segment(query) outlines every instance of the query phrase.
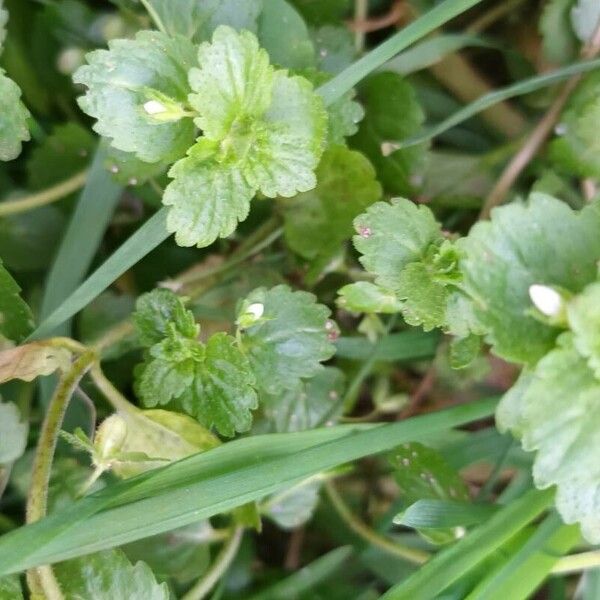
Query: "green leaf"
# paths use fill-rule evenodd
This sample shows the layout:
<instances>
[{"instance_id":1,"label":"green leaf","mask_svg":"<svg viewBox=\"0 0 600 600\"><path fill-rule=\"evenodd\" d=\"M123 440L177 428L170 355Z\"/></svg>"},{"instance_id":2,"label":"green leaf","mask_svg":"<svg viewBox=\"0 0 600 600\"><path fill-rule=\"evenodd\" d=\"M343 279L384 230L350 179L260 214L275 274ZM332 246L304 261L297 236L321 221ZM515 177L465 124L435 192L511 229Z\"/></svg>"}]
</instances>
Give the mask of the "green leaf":
<instances>
[{"instance_id":1,"label":"green leaf","mask_svg":"<svg viewBox=\"0 0 600 600\"><path fill-rule=\"evenodd\" d=\"M82 109L97 120L93 130L111 140L111 144L118 149L134 153L141 160L152 163L168 160L173 161L183 156L194 140L194 128L192 120L185 113L189 88L187 73L196 61L194 46L183 37L172 38L159 32L141 31L131 40L112 40L109 44L109 50L96 50L87 55L88 64L80 67L74 76L74 81L87 87L87 93L78 100Z\"/></svg>"},{"instance_id":2,"label":"green leaf","mask_svg":"<svg viewBox=\"0 0 600 600\"><path fill-rule=\"evenodd\" d=\"M94 136L85 128L73 122L55 126L49 135L31 151L27 166L29 186L33 189L42 189L61 182L87 167L94 152L95 146Z\"/></svg>"},{"instance_id":3,"label":"green leaf","mask_svg":"<svg viewBox=\"0 0 600 600\"><path fill-rule=\"evenodd\" d=\"M11 160L15 158L20 154L22 146L22 142L30 140L30 136L27 124L29 113L21 101L21 91L19 87L15 82L8 78L2 69L0 69L0 160L5 161Z\"/></svg>"},{"instance_id":4,"label":"green leaf","mask_svg":"<svg viewBox=\"0 0 600 600\"><path fill-rule=\"evenodd\" d=\"M195 121L205 135L189 152L187 157L176 163L169 173L174 180L167 188L163 201L170 209L167 225L180 245L207 246L218 237L225 237L233 232L238 222L246 218L251 198L259 191L268 197L289 196L313 188L316 184L315 170L322 152L326 128L326 114L321 102L308 81L300 77L289 77L285 71L276 71L269 65L267 52L259 48L257 39L252 33L245 31L239 34L223 25L215 31L212 42L200 45L198 60L201 67L190 71L190 83L195 93L190 95L190 101L199 114Z\"/></svg>"},{"instance_id":5,"label":"green leaf","mask_svg":"<svg viewBox=\"0 0 600 600\"><path fill-rule=\"evenodd\" d=\"M352 223L354 218L366 209L381 196L381 188L375 178L375 172L368 160L361 154L341 146L335 146L325 152L317 170L317 188L281 202L284 212L284 232L288 245L305 259L312 260L329 257L339 250L340 246L353 235Z\"/></svg>"},{"instance_id":6,"label":"green leaf","mask_svg":"<svg viewBox=\"0 0 600 600\"><path fill-rule=\"evenodd\" d=\"M5 268L0 259L0 335L14 341L19 342L24 339L33 328L34 323L32 313L28 305L24 302L20 296L20 288L16 282Z\"/></svg>"},{"instance_id":7,"label":"green leaf","mask_svg":"<svg viewBox=\"0 0 600 600\"><path fill-rule=\"evenodd\" d=\"M410 263L417 262L425 258L426 253L432 244L440 243L442 236L441 229L430 209L424 205L420 206L406 199L398 198L390 202L379 202L371 206L366 212L355 219L354 226L358 234L354 238L354 245L362 255L360 260L366 270L375 275L375 282L385 288L398 291L400 273Z\"/></svg>"},{"instance_id":8,"label":"green leaf","mask_svg":"<svg viewBox=\"0 0 600 600\"><path fill-rule=\"evenodd\" d=\"M263 0L179 0L175 2L171 0L148 0L155 13L169 35L181 34L196 43L209 39L216 28L221 25L227 25L237 30L245 29L256 32L258 17L262 9Z\"/></svg>"},{"instance_id":9,"label":"green leaf","mask_svg":"<svg viewBox=\"0 0 600 600\"><path fill-rule=\"evenodd\" d=\"M210 245L217 237L226 237L234 232L238 223L247 217L250 209L250 202L255 192L248 184L236 168L214 162L206 162L201 144L197 144L190 149L187 157L177 162L168 173L174 179L165 190L163 202L169 209L167 220L168 231L174 233L176 242L181 246L193 246L204 247Z\"/></svg>"},{"instance_id":10,"label":"green leaf","mask_svg":"<svg viewBox=\"0 0 600 600\"><path fill-rule=\"evenodd\" d=\"M170 290L158 288L139 297L136 303L136 310L133 315L134 322L140 343L149 347L162 341L169 334L171 324L177 333L191 339L195 339L199 332L199 328L196 324L193 313L186 309L182 299Z\"/></svg>"},{"instance_id":11,"label":"green leaf","mask_svg":"<svg viewBox=\"0 0 600 600\"><path fill-rule=\"evenodd\" d=\"M384 153L385 143L398 142L415 134L421 129L425 116L416 96L415 90L407 81L395 73L383 72L371 76L359 86L359 99L365 109L365 116L360 125L359 130L352 140L353 146L367 155L376 168L379 178L385 189L393 194L406 195L412 194L420 187L425 169L426 147L422 145Z\"/></svg>"},{"instance_id":12,"label":"green leaf","mask_svg":"<svg viewBox=\"0 0 600 600\"><path fill-rule=\"evenodd\" d=\"M403 503L407 507L419 500L428 499L459 501L469 501L469 495L467 487L459 475L445 460L439 452L422 444L414 442L400 446L392 451L389 456L389 460L394 469L394 477L398 485ZM425 538L435 543L447 543L455 540L457 536L456 531L452 529L440 529L430 530L427 528L418 530ZM400 515L396 518L401 519Z\"/></svg>"},{"instance_id":13,"label":"green leaf","mask_svg":"<svg viewBox=\"0 0 600 600\"><path fill-rule=\"evenodd\" d=\"M400 273L397 280L397 296L403 301L402 314L406 322L413 326L422 326L425 331L429 331L434 328L443 326L446 320L446 306L449 293L445 285L437 281L429 265L425 262L418 261L410 263Z\"/></svg>"},{"instance_id":14,"label":"green leaf","mask_svg":"<svg viewBox=\"0 0 600 600\"><path fill-rule=\"evenodd\" d=\"M564 64L569 62L576 56L577 50L577 40L571 28L566 26L570 16L571 7L574 5L575 0L548 0L544 6L539 25L540 32L543 40L543 50L545 58L550 61L557 64Z\"/></svg>"},{"instance_id":15,"label":"green leaf","mask_svg":"<svg viewBox=\"0 0 600 600\"><path fill-rule=\"evenodd\" d=\"M312 31L312 36L317 58L317 68L321 71L336 74L349 67L352 63L356 55L356 51L353 40L352 33L345 27L326 25Z\"/></svg>"},{"instance_id":16,"label":"green leaf","mask_svg":"<svg viewBox=\"0 0 600 600\"><path fill-rule=\"evenodd\" d=\"M410 330L405 332L387 335L374 344L365 337L359 336L339 338L336 342L337 357L363 361L372 357L378 361L394 362L399 361L407 361L432 358L435 354L439 339L437 332L425 333L419 330Z\"/></svg>"},{"instance_id":17,"label":"green leaf","mask_svg":"<svg viewBox=\"0 0 600 600\"><path fill-rule=\"evenodd\" d=\"M267 0L260 16L258 35L261 45L268 53L272 63L294 70L301 70L315 65L315 50L306 25L300 14L285 0Z\"/></svg>"},{"instance_id":18,"label":"green leaf","mask_svg":"<svg viewBox=\"0 0 600 600\"><path fill-rule=\"evenodd\" d=\"M452 341L450 348L450 364L453 369L462 369L468 367L477 357L481 350L481 338L476 335L472 334L465 337L455 338Z\"/></svg>"},{"instance_id":19,"label":"green leaf","mask_svg":"<svg viewBox=\"0 0 600 600\"><path fill-rule=\"evenodd\" d=\"M121 550L116 549L102 552L75 559L59 564L55 569L56 576L63 592L68 598L94 598L94 600L169 600L170 596L169 590L166 584L159 585L150 569L145 563L139 562L134 566L128 560Z\"/></svg>"},{"instance_id":20,"label":"green leaf","mask_svg":"<svg viewBox=\"0 0 600 600\"><path fill-rule=\"evenodd\" d=\"M585 43L590 41L600 22L600 7L595 0L577 0L577 4L571 9L571 19L574 30L580 40Z\"/></svg>"},{"instance_id":21,"label":"green leaf","mask_svg":"<svg viewBox=\"0 0 600 600\"><path fill-rule=\"evenodd\" d=\"M24 596L23 597L22 589L19 577L15 575L16 576L8 576L0 578L0 600L23 600ZM0 9L0 19L2 14ZM0 33L2 31L0 26Z\"/></svg>"},{"instance_id":22,"label":"green leaf","mask_svg":"<svg viewBox=\"0 0 600 600\"><path fill-rule=\"evenodd\" d=\"M345 385L345 376L338 368L326 367L309 379L300 381L295 387L273 395L264 392L260 398L264 416L271 425L270 430L274 432L281 432L300 431L333 424L340 415L343 409L341 400Z\"/></svg>"},{"instance_id":23,"label":"green leaf","mask_svg":"<svg viewBox=\"0 0 600 600\"><path fill-rule=\"evenodd\" d=\"M317 303L315 295L302 291L292 292L287 285L279 285L269 290L262 288L256 289L245 299L238 314L243 314L247 306L261 305L262 316L255 323L242 331L242 347L247 355L259 387L268 393L275 394L296 387L300 379L316 376L322 369L321 362L330 358L336 350L330 339L335 331L335 324L329 320L330 311L326 306Z\"/></svg>"},{"instance_id":24,"label":"green leaf","mask_svg":"<svg viewBox=\"0 0 600 600\"><path fill-rule=\"evenodd\" d=\"M110 145L107 149L107 153L104 164L106 169L110 172L115 181L124 186L138 186L152 179L161 177L167 170L170 162L166 161L151 163L145 162L136 157L135 153L125 152Z\"/></svg>"},{"instance_id":25,"label":"green leaf","mask_svg":"<svg viewBox=\"0 0 600 600\"><path fill-rule=\"evenodd\" d=\"M555 128L556 137L549 146L549 153L550 157L560 169L568 173L585 177L597 177L600 173L600 145L593 131L598 125L600 117L600 103L597 98L600 88L600 75L596 72L587 76L571 96L567 105L561 116L559 124Z\"/></svg>"},{"instance_id":26,"label":"green leaf","mask_svg":"<svg viewBox=\"0 0 600 600\"><path fill-rule=\"evenodd\" d=\"M305 524L310 520L318 503L321 486L321 479L317 477L305 481L267 499L260 507L261 513L268 517L281 528L285 530L292 530Z\"/></svg>"},{"instance_id":27,"label":"green leaf","mask_svg":"<svg viewBox=\"0 0 600 600\"><path fill-rule=\"evenodd\" d=\"M549 196L533 193L527 203L516 202L493 210L491 221L477 223L467 237L457 243L465 255L459 265L464 277L462 288L471 298L476 319L485 328L487 341L493 345L493 351L506 360L532 365L551 349L560 330L533 317L533 305L529 296L529 286L536 284L556 286L577 294L589 283L596 280L597 263L600 258L600 238L597 234L600 226L600 204L590 204L577 213L562 202ZM565 240L560 249L556 245L556 239Z\"/></svg>"},{"instance_id":28,"label":"green leaf","mask_svg":"<svg viewBox=\"0 0 600 600\"><path fill-rule=\"evenodd\" d=\"M464 527L483 523L499 509L496 505L482 503L476 504L464 501L460 501L436 499L421 499L412 504L402 513L393 520L395 524L418 529L425 528L445 528Z\"/></svg>"},{"instance_id":29,"label":"green leaf","mask_svg":"<svg viewBox=\"0 0 600 600\"><path fill-rule=\"evenodd\" d=\"M583 292L568 303L567 310L568 322L574 334L574 344L579 353L587 359L590 367L595 373L596 377L600 380L600 283L592 283Z\"/></svg>"},{"instance_id":30,"label":"green leaf","mask_svg":"<svg viewBox=\"0 0 600 600\"><path fill-rule=\"evenodd\" d=\"M0 401L0 465L11 463L22 455L25 450L27 442L28 424L22 421L20 413L16 405L12 402L4 403Z\"/></svg>"},{"instance_id":31,"label":"green leaf","mask_svg":"<svg viewBox=\"0 0 600 600\"><path fill-rule=\"evenodd\" d=\"M534 371L521 377L516 389L510 390L499 406L497 413L498 427L502 430L510 430L521 439L524 450L537 452L533 469L534 480L537 487L544 489L557 485L556 501L557 509L566 523L580 523L584 536L592 543L600 543L600 466L595 458L600 450L597 432L600 415L597 399L600 392L600 384L582 356L575 350L572 333L560 337L558 346L539 361Z\"/></svg>"},{"instance_id":32,"label":"green leaf","mask_svg":"<svg viewBox=\"0 0 600 600\"><path fill-rule=\"evenodd\" d=\"M353 312L376 313L398 313L402 308L402 304L398 299L395 292L369 282L363 281L346 285L339 290L339 297L337 302L340 307Z\"/></svg>"},{"instance_id":33,"label":"green leaf","mask_svg":"<svg viewBox=\"0 0 600 600\"><path fill-rule=\"evenodd\" d=\"M9 15L7 10L3 6L5 0L0 0L0 53L3 48L3 44L6 37L6 27L8 20Z\"/></svg>"}]
</instances>

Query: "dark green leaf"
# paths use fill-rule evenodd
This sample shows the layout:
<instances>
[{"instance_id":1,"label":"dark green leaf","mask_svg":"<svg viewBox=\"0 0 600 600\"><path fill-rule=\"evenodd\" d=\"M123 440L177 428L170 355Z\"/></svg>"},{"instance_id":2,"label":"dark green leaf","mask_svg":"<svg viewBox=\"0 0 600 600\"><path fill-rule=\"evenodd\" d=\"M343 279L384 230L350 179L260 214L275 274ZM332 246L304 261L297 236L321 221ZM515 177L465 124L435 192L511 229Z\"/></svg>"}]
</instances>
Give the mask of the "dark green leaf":
<instances>
[{"instance_id":1,"label":"dark green leaf","mask_svg":"<svg viewBox=\"0 0 600 600\"><path fill-rule=\"evenodd\" d=\"M22 299L20 295L20 288L16 282L5 268L0 260L0 335L14 341L19 342L24 339L33 328L33 316L28 306Z\"/></svg>"}]
</instances>

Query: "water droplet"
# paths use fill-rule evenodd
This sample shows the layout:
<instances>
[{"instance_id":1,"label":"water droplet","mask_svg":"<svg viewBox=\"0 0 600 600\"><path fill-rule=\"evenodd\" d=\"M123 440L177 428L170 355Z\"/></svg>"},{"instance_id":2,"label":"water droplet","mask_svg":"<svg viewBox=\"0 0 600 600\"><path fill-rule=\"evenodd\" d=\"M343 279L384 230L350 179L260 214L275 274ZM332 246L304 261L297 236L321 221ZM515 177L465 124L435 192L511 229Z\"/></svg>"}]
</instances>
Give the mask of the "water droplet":
<instances>
[{"instance_id":1,"label":"water droplet","mask_svg":"<svg viewBox=\"0 0 600 600\"><path fill-rule=\"evenodd\" d=\"M403 465L408 467L410 464L410 460L406 457L402 459L402 463Z\"/></svg>"},{"instance_id":2,"label":"water droplet","mask_svg":"<svg viewBox=\"0 0 600 600\"><path fill-rule=\"evenodd\" d=\"M319 54L321 58L325 58L328 54L328 53L327 49L323 48L319 51Z\"/></svg>"},{"instance_id":3,"label":"water droplet","mask_svg":"<svg viewBox=\"0 0 600 600\"><path fill-rule=\"evenodd\" d=\"M567 133L568 129L568 126L564 123L559 123L555 126L554 130L555 134L559 136L563 136Z\"/></svg>"},{"instance_id":4,"label":"water droplet","mask_svg":"<svg viewBox=\"0 0 600 600\"><path fill-rule=\"evenodd\" d=\"M129 179L128 184L131 186L135 186L139 183L138 182L137 178L133 177Z\"/></svg>"},{"instance_id":5,"label":"water droplet","mask_svg":"<svg viewBox=\"0 0 600 600\"><path fill-rule=\"evenodd\" d=\"M116 165L112 165L110 168L110 172L114 174L117 174L119 171L119 167Z\"/></svg>"},{"instance_id":6,"label":"water droplet","mask_svg":"<svg viewBox=\"0 0 600 600\"><path fill-rule=\"evenodd\" d=\"M332 390L329 393L329 398L332 400L337 400L339 397L338 391Z\"/></svg>"}]
</instances>

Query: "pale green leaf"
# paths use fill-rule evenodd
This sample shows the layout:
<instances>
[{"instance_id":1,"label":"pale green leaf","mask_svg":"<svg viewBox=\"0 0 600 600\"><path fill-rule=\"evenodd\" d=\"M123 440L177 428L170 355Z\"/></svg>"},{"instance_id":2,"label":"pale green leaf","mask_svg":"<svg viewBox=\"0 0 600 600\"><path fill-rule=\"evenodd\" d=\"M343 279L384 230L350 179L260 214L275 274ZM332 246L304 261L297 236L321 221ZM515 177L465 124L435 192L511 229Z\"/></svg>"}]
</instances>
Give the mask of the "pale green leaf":
<instances>
[{"instance_id":1,"label":"pale green leaf","mask_svg":"<svg viewBox=\"0 0 600 600\"><path fill-rule=\"evenodd\" d=\"M15 575L0 577L0 600L23 600L24 596L23 597L22 589L19 577ZM2 13L0 11L0 18Z\"/></svg>"},{"instance_id":2,"label":"pale green leaf","mask_svg":"<svg viewBox=\"0 0 600 600\"><path fill-rule=\"evenodd\" d=\"M237 431L245 431L250 428L252 420L251 410L257 407L257 397L254 388L255 378L251 371L249 361L237 347L235 339L224 333L219 333L212 336L206 344L204 360L196 362L192 385L186 389L181 397L181 402L186 411L197 418L199 422L210 428L214 426L221 435L232 436Z\"/></svg>"},{"instance_id":3,"label":"pale green leaf","mask_svg":"<svg viewBox=\"0 0 600 600\"><path fill-rule=\"evenodd\" d=\"M600 450L600 443L597 433L600 420L600 384L584 359L574 348L572 334L566 334L560 338L558 347L540 360L533 372L521 377L518 385L504 397L497 411L497 423L501 430L510 429L521 441L525 450L537 452L533 470L535 485L542 489L557 485L556 505L564 521L569 524L579 522L583 533L590 543L600 543L600 466L596 458Z\"/></svg>"},{"instance_id":4,"label":"pale green leaf","mask_svg":"<svg viewBox=\"0 0 600 600\"><path fill-rule=\"evenodd\" d=\"M120 150L133 153L144 162L173 161L183 156L194 140L194 126L191 118L185 114L189 89L187 74L196 61L195 50L191 43L183 37L171 38L159 32L141 31L132 39L121 39L109 41L109 50L96 50L87 55L88 64L80 67L74 76L74 82L87 86L87 93L78 100L82 109L97 120L94 129L100 134L110 139L113 146ZM148 103L154 103L153 110L147 110ZM157 110L162 106L164 111Z\"/></svg>"},{"instance_id":5,"label":"pale green leaf","mask_svg":"<svg viewBox=\"0 0 600 600\"><path fill-rule=\"evenodd\" d=\"M14 341L19 342L29 334L33 328L33 315L28 305L24 302L20 296L20 288L13 278L5 268L0 259L0 335Z\"/></svg>"},{"instance_id":6,"label":"pale green leaf","mask_svg":"<svg viewBox=\"0 0 600 600\"><path fill-rule=\"evenodd\" d=\"M456 471L450 466L439 452L420 443L414 442L397 447L389 455L389 460L394 470L394 477L398 485L403 503L406 508L423 499L431 499L457 501L469 501L469 495L467 487ZM423 528L418 531L427 539L435 543L447 543L456 539L456 532L452 529L435 529ZM401 522L402 512L396 519Z\"/></svg>"},{"instance_id":7,"label":"pale green leaf","mask_svg":"<svg viewBox=\"0 0 600 600\"><path fill-rule=\"evenodd\" d=\"M11 463L22 455L26 448L28 428L27 423L22 421L21 416L17 407L13 402L4 403L0 401L0 465Z\"/></svg>"},{"instance_id":8,"label":"pale green leaf","mask_svg":"<svg viewBox=\"0 0 600 600\"><path fill-rule=\"evenodd\" d=\"M67 598L79 599L110 600L169 600L171 596L166 583L159 585L150 569L145 563L139 562L134 566L128 560L121 550L116 549L97 553L70 560L55 566L55 573L63 592Z\"/></svg>"},{"instance_id":9,"label":"pale green leaf","mask_svg":"<svg viewBox=\"0 0 600 600\"><path fill-rule=\"evenodd\" d=\"M245 29L255 32L257 28L257 20L262 8L263 0L148 0L169 35L180 34L197 43L209 39L215 29L220 25L228 25L237 30Z\"/></svg>"},{"instance_id":10,"label":"pale green leaf","mask_svg":"<svg viewBox=\"0 0 600 600\"><path fill-rule=\"evenodd\" d=\"M402 308L402 304L399 300L395 292L369 282L363 281L346 285L339 290L339 297L337 302L340 307L353 312L376 313L398 313Z\"/></svg>"},{"instance_id":11,"label":"pale green leaf","mask_svg":"<svg viewBox=\"0 0 600 600\"><path fill-rule=\"evenodd\" d=\"M152 179L161 177L167 170L169 166L169 161L163 161L150 163L140 160L134 153L121 151L113 146L108 146L104 163L106 168L112 175L114 180L124 186L138 186L143 184Z\"/></svg>"},{"instance_id":12,"label":"pale green leaf","mask_svg":"<svg viewBox=\"0 0 600 600\"><path fill-rule=\"evenodd\" d=\"M284 530L293 530L308 522L311 518L318 503L322 480L319 476L307 480L280 493L269 497L260 507L261 513L269 518Z\"/></svg>"},{"instance_id":13,"label":"pale green leaf","mask_svg":"<svg viewBox=\"0 0 600 600\"><path fill-rule=\"evenodd\" d=\"M189 75L190 84L194 92L190 96L190 102L199 114L195 121L207 138L220 141L230 134L240 136L248 126L245 121L261 117L270 105L273 82L274 70L270 65L268 54L260 48L256 36L247 31L236 33L232 28L222 26L214 32L211 43L205 42L198 48L198 68L193 68Z\"/></svg>"},{"instance_id":14,"label":"pale green leaf","mask_svg":"<svg viewBox=\"0 0 600 600\"><path fill-rule=\"evenodd\" d=\"M315 65L315 50L306 25L302 17L290 3L285 0L267 0L260 16L258 34L261 45L269 54L271 62L285 68L296 70L304 69Z\"/></svg>"},{"instance_id":15,"label":"pale green leaf","mask_svg":"<svg viewBox=\"0 0 600 600\"><path fill-rule=\"evenodd\" d=\"M600 22L600 4L595 0L577 0L576 4L571 11L571 19L573 27L580 41L586 43L590 41Z\"/></svg>"},{"instance_id":16,"label":"pale green leaf","mask_svg":"<svg viewBox=\"0 0 600 600\"><path fill-rule=\"evenodd\" d=\"M0 69L0 160L5 161L11 160L15 158L20 154L22 146L22 142L30 140L30 136L27 124L29 113L21 101L21 91L19 87L15 82L8 78L2 69Z\"/></svg>"},{"instance_id":17,"label":"pale green leaf","mask_svg":"<svg viewBox=\"0 0 600 600\"><path fill-rule=\"evenodd\" d=\"M389 72L383 72L368 77L359 87L359 99L365 110L365 116L360 125L359 130L352 140L353 147L365 153L374 165L383 186L393 194L402 195L410 195L420 188L426 164L426 145L423 144L390 152L382 152L388 142L399 142L415 134L421 130L425 117L412 86L399 75Z\"/></svg>"},{"instance_id":18,"label":"pale green leaf","mask_svg":"<svg viewBox=\"0 0 600 600\"><path fill-rule=\"evenodd\" d=\"M568 303L567 308L568 322L574 334L574 344L579 353L587 359L590 367L595 373L596 377L600 380L600 283L592 283L583 292Z\"/></svg>"},{"instance_id":19,"label":"pale green leaf","mask_svg":"<svg viewBox=\"0 0 600 600\"><path fill-rule=\"evenodd\" d=\"M167 229L175 234L176 242L181 246L208 246L218 237L226 237L235 231L238 223L246 218L250 209L250 203L255 191L246 181L239 170L234 167L205 161L202 149L202 143L198 143L190 149L189 155L175 164L168 173L174 179L165 190L163 202L169 209L167 220Z\"/></svg>"},{"instance_id":20,"label":"pale green leaf","mask_svg":"<svg viewBox=\"0 0 600 600\"><path fill-rule=\"evenodd\" d=\"M317 187L290 200L285 200L281 202L284 212L284 230L287 243L296 252L308 260L313 260L323 257L328 257L337 252L342 244L353 235L353 219L367 208L381 196L381 188L375 178L375 172L368 160L361 154L341 146L335 146L325 152L317 170Z\"/></svg>"},{"instance_id":21,"label":"pale green leaf","mask_svg":"<svg viewBox=\"0 0 600 600\"><path fill-rule=\"evenodd\" d=\"M317 59L317 66L319 70L334 74L337 74L352 64L356 56L356 51L352 34L348 28L339 26L326 25L312 31L312 36L315 48Z\"/></svg>"},{"instance_id":22,"label":"pale green leaf","mask_svg":"<svg viewBox=\"0 0 600 600\"><path fill-rule=\"evenodd\" d=\"M0 384L17 378L23 381L31 381L40 376L46 376L58 370L67 370L71 363L71 352L61 347L54 347L41 342L30 343L0 351Z\"/></svg>"},{"instance_id":23,"label":"pale green leaf","mask_svg":"<svg viewBox=\"0 0 600 600\"><path fill-rule=\"evenodd\" d=\"M481 350L481 338L473 333L465 337L454 338L451 343L450 348L450 364L453 369L462 369L468 367L477 357Z\"/></svg>"},{"instance_id":24,"label":"pale green leaf","mask_svg":"<svg viewBox=\"0 0 600 600\"><path fill-rule=\"evenodd\" d=\"M329 319L330 311L326 306L317 303L314 295L303 291L292 292L288 286L280 285L271 289L259 288L253 291L245 300L243 306L262 305L262 317L242 332L242 346L248 357L260 388L268 393L275 394L287 389L294 389L300 379L315 376L323 368L320 363L330 358L336 350L331 341L335 334L336 325Z\"/></svg>"},{"instance_id":25,"label":"pale green leaf","mask_svg":"<svg viewBox=\"0 0 600 600\"><path fill-rule=\"evenodd\" d=\"M354 246L362 254L360 261L367 270L376 276L375 282L386 288L398 291L400 273L409 263L423 260L431 245L439 243L442 238L440 226L428 207L416 204L406 199L400 198L390 202L379 202L371 206L366 212L355 219L354 226L358 234L354 238Z\"/></svg>"},{"instance_id":26,"label":"pale green leaf","mask_svg":"<svg viewBox=\"0 0 600 600\"><path fill-rule=\"evenodd\" d=\"M335 422L343 410L342 397L345 384L344 374L338 369L333 367L326 367L312 378L300 381L295 387L276 394L263 393L260 398L264 417L270 424L269 431L280 432L300 431L324 426Z\"/></svg>"},{"instance_id":27,"label":"pale green leaf","mask_svg":"<svg viewBox=\"0 0 600 600\"><path fill-rule=\"evenodd\" d=\"M570 16L571 9L576 0L547 0L544 6L542 14L540 18L539 27L543 42L542 46L545 58L550 61L557 64L565 64L569 62L576 56L577 50L577 40L571 27L567 26Z\"/></svg>"},{"instance_id":28,"label":"pale green leaf","mask_svg":"<svg viewBox=\"0 0 600 600\"><path fill-rule=\"evenodd\" d=\"M181 298L168 289L159 288L139 297L136 303L136 310L133 315L134 322L140 343L145 346L151 346L160 342L168 335L171 323L179 334L188 338L195 339L199 331L192 312L186 309Z\"/></svg>"},{"instance_id":29,"label":"pale green leaf","mask_svg":"<svg viewBox=\"0 0 600 600\"><path fill-rule=\"evenodd\" d=\"M419 261L407 264L398 276L396 289L398 298L403 301L402 314L406 322L413 326L422 326L424 330L428 331L436 327L442 327L446 321L446 304L450 293L444 284L436 280L436 274L426 262Z\"/></svg>"},{"instance_id":30,"label":"pale green leaf","mask_svg":"<svg viewBox=\"0 0 600 600\"><path fill-rule=\"evenodd\" d=\"M356 93L353 90L343 95L340 99L328 106L329 123L328 134L328 142L331 144L341 144L345 143L345 138L352 136L357 133L360 123L364 117L365 112L361 104L355 100Z\"/></svg>"},{"instance_id":31,"label":"pale green leaf","mask_svg":"<svg viewBox=\"0 0 600 600\"><path fill-rule=\"evenodd\" d=\"M462 288L471 298L476 319L485 330L487 339L497 355L514 362L533 364L551 349L559 332L557 328L544 323L533 316L533 305L529 296L529 287L534 284L556 286L577 294L589 283L596 280L597 263L600 258L600 204L590 204L578 213L557 199L537 193L532 195L527 203L516 202L493 210L491 221L478 223L459 244L464 254L459 264L464 277ZM556 240L562 241L559 247Z\"/></svg>"}]
</instances>

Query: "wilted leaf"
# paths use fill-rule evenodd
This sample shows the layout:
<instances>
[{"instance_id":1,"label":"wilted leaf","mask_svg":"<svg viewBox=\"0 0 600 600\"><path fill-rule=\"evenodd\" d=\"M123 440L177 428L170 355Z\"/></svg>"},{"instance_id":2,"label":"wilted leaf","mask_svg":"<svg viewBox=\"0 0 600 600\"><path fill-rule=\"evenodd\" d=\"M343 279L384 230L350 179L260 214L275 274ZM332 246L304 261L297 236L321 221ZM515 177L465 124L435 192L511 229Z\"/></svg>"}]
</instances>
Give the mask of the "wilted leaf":
<instances>
[{"instance_id":1,"label":"wilted leaf","mask_svg":"<svg viewBox=\"0 0 600 600\"><path fill-rule=\"evenodd\" d=\"M57 370L67 370L71 363L71 353L64 348L53 347L40 342L33 342L28 344L5 350L0 353L0 383L16 379L31 381L39 376L46 376Z\"/></svg>"}]
</instances>

